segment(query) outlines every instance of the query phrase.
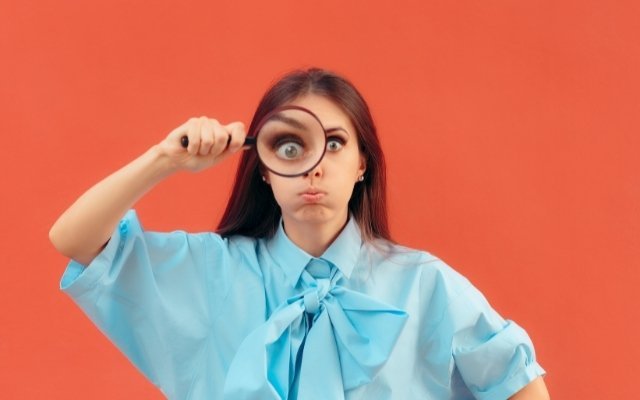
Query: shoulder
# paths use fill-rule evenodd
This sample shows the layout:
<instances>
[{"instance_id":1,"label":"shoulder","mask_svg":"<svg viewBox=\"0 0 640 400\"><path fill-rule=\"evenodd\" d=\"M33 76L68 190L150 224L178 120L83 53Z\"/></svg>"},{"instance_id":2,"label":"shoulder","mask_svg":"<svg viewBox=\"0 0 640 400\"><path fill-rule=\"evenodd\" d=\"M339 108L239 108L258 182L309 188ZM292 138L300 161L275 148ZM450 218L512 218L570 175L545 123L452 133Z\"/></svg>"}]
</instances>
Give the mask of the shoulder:
<instances>
[{"instance_id":1,"label":"shoulder","mask_svg":"<svg viewBox=\"0 0 640 400\"><path fill-rule=\"evenodd\" d=\"M117 229L118 237L129 242L133 242L132 246L148 253L149 257L155 260L172 259L183 257L193 263L206 265L215 265L218 269L226 266L235 267L242 265L251 265L255 262L258 243L261 239L238 235L224 237L216 232L208 231L193 232L184 230L162 231L145 230L138 216L134 209L128 211L121 221Z\"/></svg>"},{"instance_id":2,"label":"shoulder","mask_svg":"<svg viewBox=\"0 0 640 400\"><path fill-rule=\"evenodd\" d=\"M366 242L363 248L356 276L358 280L376 292L388 292L391 298L412 298L426 312L440 314L457 297L469 291L472 286L467 279L442 259L429 251L412 248L386 241Z\"/></svg>"},{"instance_id":3,"label":"shoulder","mask_svg":"<svg viewBox=\"0 0 640 400\"><path fill-rule=\"evenodd\" d=\"M235 235L227 237L223 237L215 233L210 234L218 241L222 243L228 253L228 255L238 262L251 265L259 263L257 255L259 251L258 249L263 241L263 239L239 235Z\"/></svg>"},{"instance_id":4,"label":"shoulder","mask_svg":"<svg viewBox=\"0 0 640 400\"><path fill-rule=\"evenodd\" d=\"M450 291L457 292L460 290L465 290L471 285L467 278L461 274L440 257L426 250L411 248L400 244L394 243L384 240L377 240L363 244L364 258L375 268L390 268L397 272L405 271L420 279L420 283L424 290L432 289L436 286L441 286Z\"/></svg>"}]
</instances>

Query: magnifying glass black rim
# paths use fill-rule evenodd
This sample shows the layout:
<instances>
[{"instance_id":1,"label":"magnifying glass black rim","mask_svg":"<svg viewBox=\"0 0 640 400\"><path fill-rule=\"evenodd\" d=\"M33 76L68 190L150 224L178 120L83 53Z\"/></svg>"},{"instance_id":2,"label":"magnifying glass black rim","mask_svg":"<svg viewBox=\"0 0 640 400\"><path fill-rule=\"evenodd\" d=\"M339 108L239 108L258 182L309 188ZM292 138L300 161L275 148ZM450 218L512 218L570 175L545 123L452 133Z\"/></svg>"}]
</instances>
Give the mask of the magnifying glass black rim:
<instances>
[{"instance_id":1,"label":"magnifying glass black rim","mask_svg":"<svg viewBox=\"0 0 640 400\"><path fill-rule=\"evenodd\" d=\"M319 118L311 111L304 107L293 105L288 105L284 106L278 107L266 114L261 120L254 131L258 134L246 138L245 144L254 144L257 142L257 138L262 128L269 120L273 115L286 110L297 110L305 112L309 114L317 121L323 132L324 143L322 147L322 153L316 162L312 166L301 172L294 174L285 174L274 170L268 167L262 160L256 146L256 151L258 154L258 158L264 167L276 175L284 177L296 177L304 175L315 168L322 160L326 152L326 131ZM247 139L251 139L251 143L247 143Z\"/></svg>"},{"instance_id":2,"label":"magnifying glass black rim","mask_svg":"<svg viewBox=\"0 0 640 400\"><path fill-rule=\"evenodd\" d=\"M275 174L284 177L295 177L304 175L316 167L323 159L326 152L326 131L319 118L311 111L304 107L293 105L288 105L275 108L264 116L259 123L254 131L256 134L246 137L243 145L255 146L256 151L258 154L258 158L264 167ZM286 110L297 110L305 112L311 115L318 123L321 128L322 128L324 141L322 153L316 162L312 166L301 172L294 174L285 174L274 170L268 167L262 160L256 146L257 141L257 137L263 127L273 115ZM189 143L188 137L185 135L181 137L181 144L183 148L187 148Z\"/></svg>"}]
</instances>

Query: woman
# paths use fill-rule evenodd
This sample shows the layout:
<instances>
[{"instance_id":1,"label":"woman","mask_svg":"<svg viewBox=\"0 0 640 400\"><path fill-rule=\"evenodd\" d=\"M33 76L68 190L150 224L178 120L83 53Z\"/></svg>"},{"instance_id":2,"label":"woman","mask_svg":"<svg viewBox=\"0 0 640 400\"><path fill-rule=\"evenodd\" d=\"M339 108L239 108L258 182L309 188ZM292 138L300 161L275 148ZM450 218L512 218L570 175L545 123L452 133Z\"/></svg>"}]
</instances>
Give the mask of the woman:
<instances>
[{"instance_id":1,"label":"woman","mask_svg":"<svg viewBox=\"0 0 640 400\"><path fill-rule=\"evenodd\" d=\"M247 132L239 121L225 125L205 117L190 119L137 159L85 192L56 222L49 235L57 250L71 258L60 285L92 320L167 397L179 399L428 399L544 399L548 397L528 334L511 321L504 321L487 303L484 297L463 277L431 254L394 245L389 236L386 216L384 159L367 105L354 87L347 80L327 71L313 69L291 73L276 83L263 97L248 132L253 135L266 114L281 106L297 106L314 112L326 133L326 153L317 166L299 177L285 177L274 173L259 160L255 151L244 151L231 197L217 233L144 232L131 206L146 192L169 175L181 170L199 171L212 166L242 149ZM186 150L181 144L185 135L189 139Z\"/></svg>"}]
</instances>

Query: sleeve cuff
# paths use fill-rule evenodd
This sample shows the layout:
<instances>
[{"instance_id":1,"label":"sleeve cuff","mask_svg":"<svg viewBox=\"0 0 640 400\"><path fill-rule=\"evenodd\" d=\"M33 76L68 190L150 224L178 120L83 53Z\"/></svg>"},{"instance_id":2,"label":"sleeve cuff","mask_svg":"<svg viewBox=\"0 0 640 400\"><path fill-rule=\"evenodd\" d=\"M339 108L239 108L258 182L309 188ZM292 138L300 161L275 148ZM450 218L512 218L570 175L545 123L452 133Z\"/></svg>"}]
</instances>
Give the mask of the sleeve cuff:
<instances>
[{"instance_id":1,"label":"sleeve cuff","mask_svg":"<svg viewBox=\"0 0 640 400\"><path fill-rule=\"evenodd\" d=\"M114 261L121 253L132 228L141 230L135 210L129 210L122 219L112 234L106 246L92 261L87 267L71 259L64 272L60 281L60 290L75 298L79 297L96 286L102 276L107 272Z\"/></svg>"},{"instance_id":2,"label":"sleeve cuff","mask_svg":"<svg viewBox=\"0 0 640 400\"><path fill-rule=\"evenodd\" d=\"M507 399L515 394L539 376L543 376L547 373L536 361L527 366L519 373L511 377L500 385L484 392L474 392L475 396L480 400L486 400Z\"/></svg>"}]
</instances>

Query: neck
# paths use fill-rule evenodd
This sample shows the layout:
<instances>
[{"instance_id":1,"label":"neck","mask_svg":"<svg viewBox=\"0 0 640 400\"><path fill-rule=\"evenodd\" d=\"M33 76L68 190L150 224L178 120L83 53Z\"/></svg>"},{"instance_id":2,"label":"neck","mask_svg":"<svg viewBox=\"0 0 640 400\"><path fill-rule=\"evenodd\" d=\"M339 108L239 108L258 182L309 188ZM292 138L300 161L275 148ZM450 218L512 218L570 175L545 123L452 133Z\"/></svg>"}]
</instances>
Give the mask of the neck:
<instances>
[{"instance_id":1,"label":"neck","mask_svg":"<svg viewBox=\"0 0 640 400\"><path fill-rule=\"evenodd\" d=\"M320 223L311 223L306 221L302 222L283 216L284 228L289 239L300 248L309 254L315 257L320 257L327 249L340 233L346 224L348 219L348 212L343 215L344 216Z\"/></svg>"}]
</instances>

